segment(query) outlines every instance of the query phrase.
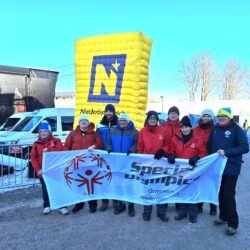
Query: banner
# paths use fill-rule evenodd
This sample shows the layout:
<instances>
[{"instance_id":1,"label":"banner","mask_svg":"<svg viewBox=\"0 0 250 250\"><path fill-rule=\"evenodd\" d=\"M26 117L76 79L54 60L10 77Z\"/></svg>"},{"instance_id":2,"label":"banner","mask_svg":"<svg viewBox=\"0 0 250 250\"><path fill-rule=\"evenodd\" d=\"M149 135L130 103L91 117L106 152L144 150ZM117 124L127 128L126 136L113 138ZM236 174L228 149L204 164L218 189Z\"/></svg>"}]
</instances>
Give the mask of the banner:
<instances>
[{"instance_id":1,"label":"banner","mask_svg":"<svg viewBox=\"0 0 250 250\"><path fill-rule=\"evenodd\" d=\"M147 100L148 96L148 69L152 40L141 32L131 32L127 33L121 33L97 36L79 39L76 42L75 68L76 76L76 98L75 125L76 127L79 115L83 114L87 114L92 122L96 124L100 121L103 115L106 104L111 103L116 107L116 114L128 113L138 130L142 128L145 120Z\"/></svg>"},{"instance_id":2,"label":"banner","mask_svg":"<svg viewBox=\"0 0 250 250\"><path fill-rule=\"evenodd\" d=\"M84 201L99 199L113 199L127 201L145 205L169 203L193 203L204 202L218 204L218 195L220 186L221 178L227 159L217 154L210 155L198 161L197 166L193 167L188 164L188 160L180 159L176 159L176 164L169 164L166 158L159 160L154 160L152 155L148 155L136 154L127 156L126 154L114 153L109 154L104 151L93 151L92 153L86 150L77 150L75 151L51 152L44 153L43 164L43 175L47 188L50 200L51 208L54 209Z\"/></svg>"}]
</instances>

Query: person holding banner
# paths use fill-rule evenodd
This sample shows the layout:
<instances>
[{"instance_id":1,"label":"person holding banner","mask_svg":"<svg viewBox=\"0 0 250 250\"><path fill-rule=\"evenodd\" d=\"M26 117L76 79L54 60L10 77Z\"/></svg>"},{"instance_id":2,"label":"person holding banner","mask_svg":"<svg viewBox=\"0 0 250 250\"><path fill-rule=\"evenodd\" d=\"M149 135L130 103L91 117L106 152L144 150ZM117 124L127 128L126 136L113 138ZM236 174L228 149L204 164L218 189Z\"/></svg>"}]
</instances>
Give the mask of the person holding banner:
<instances>
[{"instance_id":1,"label":"person holding banner","mask_svg":"<svg viewBox=\"0 0 250 250\"><path fill-rule=\"evenodd\" d=\"M121 114L118 119L118 123L117 128L113 128L111 129L109 134L107 146L108 152L114 152L125 153L128 155L131 153L136 153L137 151L137 146L138 132L134 125L134 123L130 120L129 115L125 114ZM114 210L114 214L119 214L126 210L126 206L124 202L120 201L119 201L117 206L116 206ZM129 202L128 207L128 215L132 217L135 216L134 204Z\"/></svg>"},{"instance_id":2,"label":"person holding banner","mask_svg":"<svg viewBox=\"0 0 250 250\"><path fill-rule=\"evenodd\" d=\"M43 154L44 152L59 151L63 151L63 146L60 139L58 138L53 137L52 133L51 132L51 128L47 121L43 121L40 125L38 129L38 133L39 137L38 137L37 141L35 141L32 147L31 154L30 154L32 166L35 170L40 181L42 187L43 203L43 208L44 206L43 213L44 215L49 214L51 211L49 198L45 182L42 177L43 172L42 171L42 164ZM59 209L59 212L64 215L68 215L68 209L65 207Z\"/></svg>"},{"instance_id":3,"label":"person holding banner","mask_svg":"<svg viewBox=\"0 0 250 250\"><path fill-rule=\"evenodd\" d=\"M213 222L215 226L222 225L227 223L226 235L231 236L235 234L239 224L238 214L236 208L235 191L238 177L240 173L241 169L242 159L242 154L249 153L249 146L248 142L247 137L242 128L239 127L233 119L231 112L231 108L222 108L217 112L218 124L214 126L211 132L211 135L208 142L208 153L211 154L216 152L220 155L228 158L222 177L220 189L219 194L219 218Z\"/></svg>"},{"instance_id":4,"label":"person holding banner","mask_svg":"<svg viewBox=\"0 0 250 250\"><path fill-rule=\"evenodd\" d=\"M181 136L176 135L171 139L170 150L168 156L168 161L171 165L175 163L175 158L189 159L189 164L194 167L199 159L205 157L207 154L207 152L203 142L197 137L193 136L192 126L188 116L184 116L180 122L180 126ZM175 217L175 220L180 220L187 217L189 214L189 222L193 223L197 223L198 209L197 204L190 204L180 203L178 213Z\"/></svg>"},{"instance_id":5,"label":"person holding banner","mask_svg":"<svg viewBox=\"0 0 250 250\"><path fill-rule=\"evenodd\" d=\"M113 128L117 127L118 119L118 118L115 112L115 106L111 104L107 104L105 108L104 113L105 114L99 124L97 124L97 131L99 135L100 135L104 146L104 150L107 150L107 146L108 136L111 128ZM109 201L108 199L103 199L100 207L100 211L103 212L107 210ZM113 200L113 206L114 208L119 205L117 200Z\"/></svg>"},{"instance_id":6,"label":"person holding banner","mask_svg":"<svg viewBox=\"0 0 250 250\"><path fill-rule=\"evenodd\" d=\"M194 136L198 136L207 148L207 143L212 129L214 125L214 115L213 111L209 109L204 109L201 114L201 118L198 121L198 126L197 126L193 128L193 132ZM210 204L210 215L216 215L217 211L217 206L211 203ZM203 212L203 203L198 203L198 212L201 213Z\"/></svg>"},{"instance_id":7,"label":"person holding banner","mask_svg":"<svg viewBox=\"0 0 250 250\"><path fill-rule=\"evenodd\" d=\"M179 135L180 137L180 123L179 118L180 112L178 108L179 107L173 106L169 108L168 113L168 118L165 124L165 128L170 141L175 135ZM179 208L179 204L177 203L176 202L175 206L178 211ZM165 205L168 206L168 204Z\"/></svg>"},{"instance_id":8,"label":"person holding banner","mask_svg":"<svg viewBox=\"0 0 250 250\"><path fill-rule=\"evenodd\" d=\"M143 154L154 154L154 158L158 160L166 155L167 155L169 147L170 139L167 135L165 128L157 124L159 120L158 113L155 111L148 111L146 121L146 126L140 130L138 138L138 143L137 145L138 149L138 153ZM157 215L163 222L167 222L168 218L166 215L166 204L157 204ZM150 221L153 205L145 205L144 210L143 217L144 221Z\"/></svg>"},{"instance_id":9,"label":"person holding banner","mask_svg":"<svg viewBox=\"0 0 250 250\"><path fill-rule=\"evenodd\" d=\"M79 124L75 130L71 131L67 137L64 145L64 149L67 150L72 150L89 149L87 150L92 151L95 149L103 149L103 145L100 136L94 131L95 125L92 123L87 115L80 115L78 119L78 124ZM91 213L95 213L97 208L97 200L93 200L88 202L89 204L89 212ZM72 210L73 213L75 213L82 209L84 206L84 202L81 202L76 204Z\"/></svg>"}]
</instances>

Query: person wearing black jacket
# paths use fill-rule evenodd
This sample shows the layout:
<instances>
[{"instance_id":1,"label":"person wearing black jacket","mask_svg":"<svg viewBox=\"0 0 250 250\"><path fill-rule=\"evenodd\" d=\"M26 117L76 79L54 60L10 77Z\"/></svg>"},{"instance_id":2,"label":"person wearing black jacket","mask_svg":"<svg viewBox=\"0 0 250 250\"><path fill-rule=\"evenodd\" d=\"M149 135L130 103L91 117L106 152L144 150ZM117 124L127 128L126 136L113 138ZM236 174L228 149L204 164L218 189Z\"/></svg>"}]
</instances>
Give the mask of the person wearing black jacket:
<instances>
[{"instance_id":1,"label":"person wearing black jacket","mask_svg":"<svg viewBox=\"0 0 250 250\"><path fill-rule=\"evenodd\" d=\"M116 114L115 106L112 104L107 104L104 111L104 115L100 122L98 123L96 127L97 129L97 133L100 135L104 146L104 150L107 150L107 147L108 139L111 128L117 128L118 118ZM103 212L107 210L108 208L109 200L107 199L102 199L102 203L100 207L100 211ZM118 205L118 201L117 200L113 200L113 206L115 209Z\"/></svg>"},{"instance_id":2,"label":"person wearing black jacket","mask_svg":"<svg viewBox=\"0 0 250 250\"><path fill-rule=\"evenodd\" d=\"M241 169L242 159L242 154L249 153L249 146L248 141L246 135L242 129L236 124L231 113L231 108L222 108L217 112L218 124L214 126L208 141L208 153L211 154L216 152L220 155L228 158L223 174L219 194L219 218L213 222L215 226L221 225L227 223L228 226L225 234L230 236L235 234L239 224L238 216L236 208L235 191L238 177L240 173Z\"/></svg>"}]
</instances>

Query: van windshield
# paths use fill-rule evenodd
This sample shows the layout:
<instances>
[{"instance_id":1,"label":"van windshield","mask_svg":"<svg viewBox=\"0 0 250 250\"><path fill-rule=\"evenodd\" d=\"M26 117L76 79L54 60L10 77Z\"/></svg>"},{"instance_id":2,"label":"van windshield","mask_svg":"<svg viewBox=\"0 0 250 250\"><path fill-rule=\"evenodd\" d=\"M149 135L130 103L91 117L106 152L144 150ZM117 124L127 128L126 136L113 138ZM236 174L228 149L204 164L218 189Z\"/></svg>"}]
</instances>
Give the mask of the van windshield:
<instances>
[{"instance_id":1,"label":"van windshield","mask_svg":"<svg viewBox=\"0 0 250 250\"><path fill-rule=\"evenodd\" d=\"M13 130L14 131L29 131L40 121L42 117L40 116L29 116L27 117L16 126Z\"/></svg>"},{"instance_id":2,"label":"van windshield","mask_svg":"<svg viewBox=\"0 0 250 250\"><path fill-rule=\"evenodd\" d=\"M11 129L17 124L20 119L21 118L8 118L6 122L0 127L0 131L7 131Z\"/></svg>"}]
</instances>

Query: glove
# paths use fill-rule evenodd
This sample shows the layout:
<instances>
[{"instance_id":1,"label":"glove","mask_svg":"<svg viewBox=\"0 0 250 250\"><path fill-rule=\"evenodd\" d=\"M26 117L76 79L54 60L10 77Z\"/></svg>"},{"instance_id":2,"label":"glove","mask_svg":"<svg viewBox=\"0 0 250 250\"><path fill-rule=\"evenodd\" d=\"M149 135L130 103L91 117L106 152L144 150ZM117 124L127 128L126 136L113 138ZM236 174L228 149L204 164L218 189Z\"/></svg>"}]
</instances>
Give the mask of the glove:
<instances>
[{"instance_id":1,"label":"glove","mask_svg":"<svg viewBox=\"0 0 250 250\"><path fill-rule=\"evenodd\" d=\"M165 152L163 149L159 149L158 152L157 150L154 156L155 157L153 158L158 160L164 156Z\"/></svg>"},{"instance_id":2,"label":"glove","mask_svg":"<svg viewBox=\"0 0 250 250\"><path fill-rule=\"evenodd\" d=\"M107 150L107 151L109 155L112 151L113 150Z\"/></svg>"},{"instance_id":3,"label":"glove","mask_svg":"<svg viewBox=\"0 0 250 250\"><path fill-rule=\"evenodd\" d=\"M133 153L131 151L127 151L127 156L131 153Z\"/></svg>"},{"instance_id":4,"label":"glove","mask_svg":"<svg viewBox=\"0 0 250 250\"><path fill-rule=\"evenodd\" d=\"M167 158L168 158L168 161L170 164L174 164L175 162L175 155L171 154L169 154Z\"/></svg>"},{"instance_id":5,"label":"glove","mask_svg":"<svg viewBox=\"0 0 250 250\"><path fill-rule=\"evenodd\" d=\"M193 156L195 157L191 157L189 160L189 164L192 166L195 166L197 162L200 158L199 156Z\"/></svg>"}]
</instances>

